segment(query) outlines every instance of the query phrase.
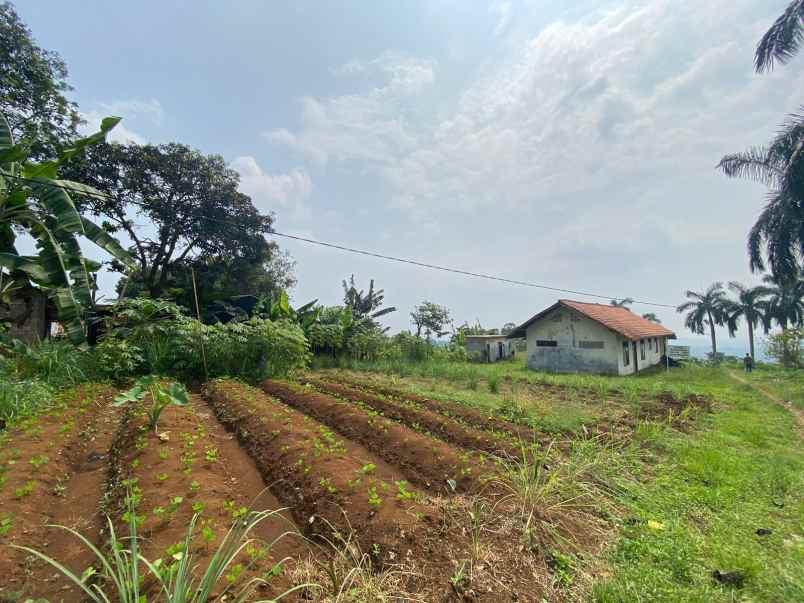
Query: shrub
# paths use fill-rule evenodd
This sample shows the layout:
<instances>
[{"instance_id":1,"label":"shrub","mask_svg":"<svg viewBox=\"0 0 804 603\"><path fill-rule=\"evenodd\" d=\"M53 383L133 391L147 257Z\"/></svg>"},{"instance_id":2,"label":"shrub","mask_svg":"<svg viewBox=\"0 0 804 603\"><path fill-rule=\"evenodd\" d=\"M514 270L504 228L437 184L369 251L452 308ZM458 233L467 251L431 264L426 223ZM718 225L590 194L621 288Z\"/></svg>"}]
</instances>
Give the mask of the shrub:
<instances>
[{"instance_id":1,"label":"shrub","mask_svg":"<svg viewBox=\"0 0 804 603\"><path fill-rule=\"evenodd\" d=\"M100 376L118 382L123 381L139 373L140 369L145 365L145 357L141 348L126 340L115 337L107 337L92 349L92 354L94 365L94 372Z\"/></svg>"},{"instance_id":2,"label":"shrub","mask_svg":"<svg viewBox=\"0 0 804 603\"><path fill-rule=\"evenodd\" d=\"M13 344L10 360L18 377L24 379L36 379L54 387L68 387L86 381L90 376L92 359L88 352L64 340L52 339L37 344L27 345L19 341L15 340Z\"/></svg>"},{"instance_id":3,"label":"shrub","mask_svg":"<svg viewBox=\"0 0 804 603\"><path fill-rule=\"evenodd\" d=\"M799 368L804 366L804 346L801 345L804 340L804 327L795 327L786 329L779 333L772 334L768 336L765 342L765 349L768 356L776 360L786 368Z\"/></svg>"}]
</instances>

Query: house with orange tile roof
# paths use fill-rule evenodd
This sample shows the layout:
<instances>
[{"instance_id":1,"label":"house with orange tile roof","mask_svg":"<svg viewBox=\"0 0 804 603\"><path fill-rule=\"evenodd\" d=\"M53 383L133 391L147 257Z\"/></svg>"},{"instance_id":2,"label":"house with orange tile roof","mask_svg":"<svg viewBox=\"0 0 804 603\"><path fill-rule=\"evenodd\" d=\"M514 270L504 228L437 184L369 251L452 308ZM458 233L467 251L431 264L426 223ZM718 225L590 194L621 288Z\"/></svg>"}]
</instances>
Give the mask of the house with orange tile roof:
<instances>
[{"instance_id":1,"label":"house with orange tile roof","mask_svg":"<svg viewBox=\"0 0 804 603\"><path fill-rule=\"evenodd\" d=\"M542 371L566 373L591 373L624 375L633 374L659 363L667 352L667 339L675 339L675 333L660 324L647 320L632 312L628 308L569 300L560 300L517 327L508 334L509 338L525 338L527 343L527 361L529 368Z\"/></svg>"}]
</instances>

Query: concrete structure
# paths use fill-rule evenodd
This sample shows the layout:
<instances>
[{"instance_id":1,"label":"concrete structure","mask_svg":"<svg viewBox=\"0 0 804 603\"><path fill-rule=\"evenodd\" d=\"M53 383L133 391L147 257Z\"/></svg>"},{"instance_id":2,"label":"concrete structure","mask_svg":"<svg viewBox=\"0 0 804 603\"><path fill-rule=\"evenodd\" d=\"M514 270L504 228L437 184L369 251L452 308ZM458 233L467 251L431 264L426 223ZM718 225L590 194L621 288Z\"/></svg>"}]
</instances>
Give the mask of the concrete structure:
<instances>
[{"instance_id":1,"label":"concrete structure","mask_svg":"<svg viewBox=\"0 0 804 603\"><path fill-rule=\"evenodd\" d=\"M35 343L43 340L49 335L51 319L51 314L46 294L42 290L29 286L13 290L9 303L0 305L0 319L8 324L9 329L7 334L11 338L19 339L26 343Z\"/></svg>"},{"instance_id":2,"label":"concrete structure","mask_svg":"<svg viewBox=\"0 0 804 603\"><path fill-rule=\"evenodd\" d=\"M529 369L553 372L582 372L626 375L634 373L659 363L667 348L667 339L675 339L675 334L661 325L644 319L625 308L560 299L557 303L542 311L509 333L508 338L526 337Z\"/></svg>"},{"instance_id":3,"label":"concrete structure","mask_svg":"<svg viewBox=\"0 0 804 603\"><path fill-rule=\"evenodd\" d=\"M465 335L465 348L470 358L479 360L485 362L493 362L514 356L516 347L516 342L505 335Z\"/></svg>"}]
</instances>

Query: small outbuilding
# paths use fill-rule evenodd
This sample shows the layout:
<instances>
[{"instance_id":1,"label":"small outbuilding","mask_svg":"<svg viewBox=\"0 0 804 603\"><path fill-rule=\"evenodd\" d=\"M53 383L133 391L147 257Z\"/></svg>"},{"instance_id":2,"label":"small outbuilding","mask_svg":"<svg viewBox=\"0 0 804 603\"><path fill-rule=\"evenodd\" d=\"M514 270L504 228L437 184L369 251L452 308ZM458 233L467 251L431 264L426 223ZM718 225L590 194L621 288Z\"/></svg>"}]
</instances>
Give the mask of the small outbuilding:
<instances>
[{"instance_id":1,"label":"small outbuilding","mask_svg":"<svg viewBox=\"0 0 804 603\"><path fill-rule=\"evenodd\" d=\"M516 342L505 335L496 334L492 335L465 335L465 349L470 357L485 362L494 362L515 356Z\"/></svg>"},{"instance_id":2,"label":"small outbuilding","mask_svg":"<svg viewBox=\"0 0 804 603\"><path fill-rule=\"evenodd\" d=\"M659 363L667 351L667 339L675 339L675 334L660 324L645 319L626 308L600 304L579 302L570 300L560 300L509 332L508 338L526 338L528 367L535 370L568 373L580 372L625 375L632 374Z\"/></svg>"}]
</instances>

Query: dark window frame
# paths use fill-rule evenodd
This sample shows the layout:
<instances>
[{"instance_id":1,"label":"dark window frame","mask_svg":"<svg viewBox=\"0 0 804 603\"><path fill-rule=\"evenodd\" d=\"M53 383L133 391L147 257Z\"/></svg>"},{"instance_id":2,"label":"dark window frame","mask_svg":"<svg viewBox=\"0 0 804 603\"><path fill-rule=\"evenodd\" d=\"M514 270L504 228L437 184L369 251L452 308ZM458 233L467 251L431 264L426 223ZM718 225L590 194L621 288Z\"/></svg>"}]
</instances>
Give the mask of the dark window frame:
<instances>
[{"instance_id":1,"label":"dark window frame","mask_svg":"<svg viewBox=\"0 0 804 603\"><path fill-rule=\"evenodd\" d=\"M641 360L646 360L646 351L645 340L641 338L640 343L640 356Z\"/></svg>"},{"instance_id":2,"label":"dark window frame","mask_svg":"<svg viewBox=\"0 0 804 603\"><path fill-rule=\"evenodd\" d=\"M557 347L557 341L555 340L536 340L536 346L539 347Z\"/></svg>"},{"instance_id":3,"label":"dark window frame","mask_svg":"<svg viewBox=\"0 0 804 603\"><path fill-rule=\"evenodd\" d=\"M627 342L623 342L623 360L624 366L630 366L630 342L626 341Z\"/></svg>"},{"instance_id":4,"label":"dark window frame","mask_svg":"<svg viewBox=\"0 0 804 603\"><path fill-rule=\"evenodd\" d=\"M605 342L603 341L583 340L578 342L578 347L581 349L600 350L605 349Z\"/></svg>"}]
</instances>

